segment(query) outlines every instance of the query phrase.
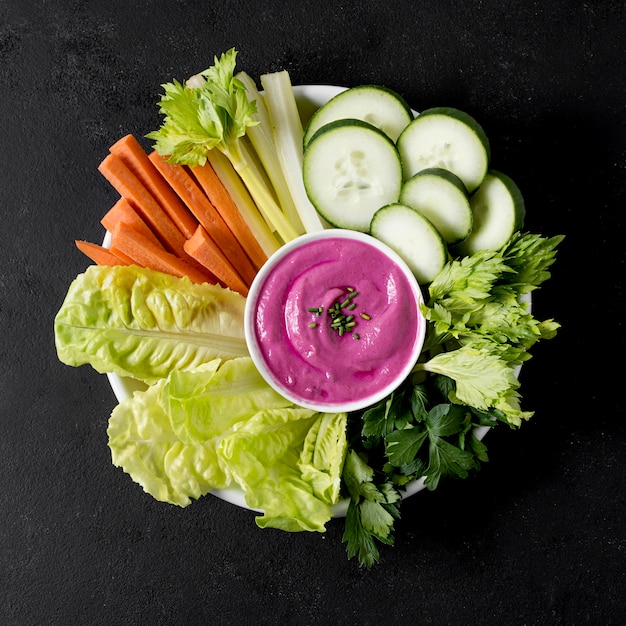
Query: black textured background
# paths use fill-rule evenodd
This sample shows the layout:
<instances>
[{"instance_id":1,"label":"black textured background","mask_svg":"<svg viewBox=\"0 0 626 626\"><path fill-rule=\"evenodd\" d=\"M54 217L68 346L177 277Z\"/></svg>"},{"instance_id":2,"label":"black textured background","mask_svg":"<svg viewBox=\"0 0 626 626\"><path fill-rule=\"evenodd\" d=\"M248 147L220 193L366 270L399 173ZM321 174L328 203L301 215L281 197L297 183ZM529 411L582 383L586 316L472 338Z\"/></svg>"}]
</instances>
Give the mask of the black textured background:
<instances>
[{"instance_id":1,"label":"black textured background","mask_svg":"<svg viewBox=\"0 0 626 626\"><path fill-rule=\"evenodd\" d=\"M622 1L494 1L302 2L139 0L0 0L0 373L0 624L125 624L626 624L626 440L624 390L624 213L626 209L626 4ZM239 50L238 66L255 78L265 72L287 68L294 83L383 84L398 91L418 110L437 105L457 106L478 118L492 140L493 166L512 175L525 194L528 230L548 235L566 234L551 279L534 299L538 317L554 317L564 326L556 339L539 345L522 373L523 406L537 415L519 430L498 429L487 436L490 460L476 477L415 496L403 504L394 547L382 550L382 562L369 572L346 558L341 521L331 521L325 534L291 534L255 528L253 514L208 495L184 510L156 502L110 462L105 424L116 401L106 379L88 368L69 368L57 362L51 324L72 278L86 267L86 259L74 248L73 239L101 240L100 218L118 196L96 170L111 143L128 132L142 136L160 124L156 103L162 82L196 73L231 46Z\"/></svg>"}]
</instances>

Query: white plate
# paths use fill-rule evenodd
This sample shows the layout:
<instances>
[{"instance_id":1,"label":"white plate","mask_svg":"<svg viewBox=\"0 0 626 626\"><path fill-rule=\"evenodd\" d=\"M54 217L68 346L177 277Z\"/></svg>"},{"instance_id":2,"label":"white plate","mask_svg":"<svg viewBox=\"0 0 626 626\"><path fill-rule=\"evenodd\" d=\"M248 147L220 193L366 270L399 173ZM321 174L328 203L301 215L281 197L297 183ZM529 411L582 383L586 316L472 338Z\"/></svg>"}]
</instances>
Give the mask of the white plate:
<instances>
[{"instance_id":1,"label":"white plate","mask_svg":"<svg viewBox=\"0 0 626 626\"><path fill-rule=\"evenodd\" d=\"M304 125L315 110L324 104L332 97L345 90L347 88L331 85L300 85L293 88ZM134 391L145 389L145 385L135 380L121 377L116 374L108 373L107 377L117 400L121 401L131 396ZM238 487L220 490L212 490L211 493L223 500L243 508L250 509L245 500L244 494ZM410 483L402 493L402 499L412 496L423 489L425 480L423 477ZM348 500L342 500L333 507L334 517L345 517L348 505ZM489 429L488 427L480 427L475 430L475 434L479 439L483 438ZM104 246L110 245L110 237L108 232L104 239ZM515 374L519 375L519 367Z\"/></svg>"}]
</instances>

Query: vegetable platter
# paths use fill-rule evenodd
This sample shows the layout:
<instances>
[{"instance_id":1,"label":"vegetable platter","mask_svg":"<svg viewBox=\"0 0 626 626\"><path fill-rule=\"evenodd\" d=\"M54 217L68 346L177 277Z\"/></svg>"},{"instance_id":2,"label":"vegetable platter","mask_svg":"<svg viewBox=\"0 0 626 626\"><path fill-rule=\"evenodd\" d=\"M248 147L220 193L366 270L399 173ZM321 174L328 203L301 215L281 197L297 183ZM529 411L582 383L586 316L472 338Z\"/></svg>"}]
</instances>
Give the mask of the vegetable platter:
<instances>
[{"instance_id":1,"label":"vegetable platter","mask_svg":"<svg viewBox=\"0 0 626 626\"><path fill-rule=\"evenodd\" d=\"M258 527L322 533L334 517L343 519L346 554L368 568L380 560L380 546L392 546L403 499L424 488L434 490L443 479L471 477L488 458L483 435L498 424L517 429L534 414L521 406L519 370L538 341L555 337L559 323L533 317L530 295L548 279L561 236L548 237L524 231L525 206L522 193L510 176L493 168L489 140L481 125L465 112L445 106L418 112L387 86L293 86L286 70L262 75L259 85L243 71L236 72L236 50L230 49L204 71L184 81L167 82L158 105L164 123L141 139L122 136L104 157L98 169L119 193L119 201L103 212L104 243L75 242L92 263L72 281L54 324L58 359L71 366L89 365L108 377L119 403L110 414L107 433L113 462L155 499L183 508L209 492L254 511ZM334 228L362 233L392 250L410 269L422 289L421 312L427 323L423 348L408 377L376 405L346 413L316 411L287 400L262 378L249 355L243 325L247 295L261 267L286 244L309 234ZM336 341L361 341L359 328L382 322L364 313L356 322L349 313L341 314ZM346 309L357 291L347 285Z\"/></svg>"}]
</instances>

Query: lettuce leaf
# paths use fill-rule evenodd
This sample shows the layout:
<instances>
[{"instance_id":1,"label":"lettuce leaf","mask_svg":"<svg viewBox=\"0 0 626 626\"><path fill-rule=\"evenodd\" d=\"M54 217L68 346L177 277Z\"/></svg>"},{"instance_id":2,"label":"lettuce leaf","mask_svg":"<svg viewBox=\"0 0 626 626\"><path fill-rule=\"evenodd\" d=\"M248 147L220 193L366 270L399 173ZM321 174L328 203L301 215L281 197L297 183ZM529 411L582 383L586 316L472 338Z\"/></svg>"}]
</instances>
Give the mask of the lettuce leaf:
<instances>
[{"instance_id":1,"label":"lettuce leaf","mask_svg":"<svg viewBox=\"0 0 626 626\"><path fill-rule=\"evenodd\" d=\"M216 359L192 371L183 372L176 370L171 372L163 389L161 400L177 437L185 443L205 443L212 438L222 436L234 423L250 418L262 408L279 409L291 407L291 403L276 392L265 382L250 358L238 358L222 362Z\"/></svg>"},{"instance_id":2,"label":"lettuce leaf","mask_svg":"<svg viewBox=\"0 0 626 626\"><path fill-rule=\"evenodd\" d=\"M302 449L298 465L304 479L310 482L317 497L332 505L338 501L341 484L341 474L347 448L346 431L346 422L347 416L332 414L323 414L316 421L307 434Z\"/></svg>"},{"instance_id":3,"label":"lettuce leaf","mask_svg":"<svg viewBox=\"0 0 626 626\"><path fill-rule=\"evenodd\" d=\"M176 436L168 416L160 402L161 393L166 381L164 379L124 400L114 409L109 420L108 435L113 464L121 468L149 494L158 500L184 507L214 488L225 488L231 482L218 462L215 445L185 443Z\"/></svg>"},{"instance_id":4,"label":"lettuce leaf","mask_svg":"<svg viewBox=\"0 0 626 626\"><path fill-rule=\"evenodd\" d=\"M105 267L93 265L71 283L64 301L54 320L55 341L58 357L63 363L73 366L89 364L100 373L112 372L151 384L167 376L173 370L191 370L217 357L228 358L248 355L244 334L243 323L245 299L237 293L214 285L193 283L187 278L179 278L135 266Z\"/></svg>"},{"instance_id":5,"label":"lettuce leaf","mask_svg":"<svg viewBox=\"0 0 626 626\"><path fill-rule=\"evenodd\" d=\"M248 356L224 361L214 360L188 372L174 371L165 379L123 401L111 414L108 431L113 464L121 467L146 491L158 500L184 506L210 491L237 485L243 490L247 505L264 513L257 518L257 525L291 531L312 530L322 532L325 524L332 516L332 505L338 501L341 475L347 446L346 431L347 414L319 413L292 405L265 383Z\"/></svg>"},{"instance_id":6,"label":"lettuce leaf","mask_svg":"<svg viewBox=\"0 0 626 626\"><path fill-rule=\"evenodd\" d=\"M264 515L256 520L259 527L271 527L289 531L313 530L324 531L324 524L333 516L329 504L314 496L312 485L305 480L298 468L300 450L308 432L320 416L312 410L296 407L280 410L261 410L249 420L236 424L230 434L224 438L218 452L223 462L231 469L235 482L244 490L246 502L251 508L264 510Z\"/></svg>"}]
</instances>

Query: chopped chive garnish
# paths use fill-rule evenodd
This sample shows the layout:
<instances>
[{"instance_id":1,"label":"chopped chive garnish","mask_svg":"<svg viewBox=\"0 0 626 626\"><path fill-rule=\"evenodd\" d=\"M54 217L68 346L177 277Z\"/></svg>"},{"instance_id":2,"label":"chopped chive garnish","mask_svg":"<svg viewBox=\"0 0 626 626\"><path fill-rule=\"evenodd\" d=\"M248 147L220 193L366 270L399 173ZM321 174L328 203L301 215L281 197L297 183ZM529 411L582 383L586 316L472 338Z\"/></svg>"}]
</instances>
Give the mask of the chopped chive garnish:
<instances>
[{"instance_id":1,"label":"chopped chive garnish","mask_svg":"<svg viewBox=\"0 0 626 626\"><path fill-rule=\"evenodd\" d=\"M342 311L353 311L357 305L354 299L360 294L354 288L347 286L345 289L346 293L343 301L335 301L327 310L327 315L331 318L330 328L336 331L339 336L343 336L346 332L352 334L354 339L360 339L360 335L352 331L357 324L354 319L354 315L350 313L346 314ZM324 307L321 306L309 308L307 312L314 313L319 317L323 314ZM372 319L367 313L361 313L360 317L366 320ZM314 322L309 324L309 328L315 328L319 325Z\"/></svg>"}]
</instances>

